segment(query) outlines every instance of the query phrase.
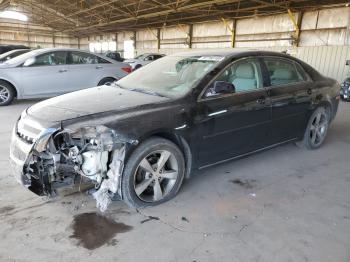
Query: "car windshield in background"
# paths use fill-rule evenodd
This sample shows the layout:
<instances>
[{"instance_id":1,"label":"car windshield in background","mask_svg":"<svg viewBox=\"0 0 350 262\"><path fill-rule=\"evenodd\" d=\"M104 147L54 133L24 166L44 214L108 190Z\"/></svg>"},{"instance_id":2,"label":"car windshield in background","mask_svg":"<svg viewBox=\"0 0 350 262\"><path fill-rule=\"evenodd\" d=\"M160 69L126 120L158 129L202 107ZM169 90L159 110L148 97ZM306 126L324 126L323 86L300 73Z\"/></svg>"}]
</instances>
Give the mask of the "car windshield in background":
<instances>
[{"instance_id":1,"label":"car windshield in background","mask_svg":"<svg viewBox=\"0 0 350 262\"><path fill-rule=\"evenodd\" d=\"M27 59L34 56L41 51L40 50L40 49L36 50L30 51L29 52L22 54L9 60L5 62L4 63L4 64L13 65L26 60Z\"/></svg>"},{"instance_id":2,"label":"car windshield in background","mask_svg":"<svg viewBox=\"0 0 350 262\"><path fill-rule=\"evenodd\" d=\"M141 60L147 56L149 55L147 54L142 54L140 55L135 57L135 59L140 60Z\"/></svg>"},{"instance_id":3,"label":"car windshield in background","mask_svg":"<svg viewBox=\"0 0 350 262\"><path fill-rule=\"evenodd\" d=\"M167 56L147 65L118 81L116 84L123 88L148 93L152 93L162 95L162 96L174 98L182 96L189 92L202 77L206 74L218 63L225 57L222 56Z\"/></svg>"},{"instance_id":4,"label":"car windshield in background","mask_svg":"<svg viewBox=\"0 0 350 262\"><path fill-rule=\"evenodd\" d=\"M1 55L0 56L0 62L4 62L20 55L28 52L32 50L29 49L26 49L22 50L12 50Z\"/></svg>"}]
</instances>

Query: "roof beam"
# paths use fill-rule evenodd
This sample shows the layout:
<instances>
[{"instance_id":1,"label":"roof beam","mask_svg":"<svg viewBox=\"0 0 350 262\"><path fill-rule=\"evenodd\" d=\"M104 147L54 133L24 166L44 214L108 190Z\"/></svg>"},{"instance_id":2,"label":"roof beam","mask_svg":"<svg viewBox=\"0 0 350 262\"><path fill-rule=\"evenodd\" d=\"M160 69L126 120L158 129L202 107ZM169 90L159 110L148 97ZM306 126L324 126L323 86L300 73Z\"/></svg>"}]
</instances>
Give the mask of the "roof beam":
<instances>
[{"instance_id":1,"label":"roof beam","mask_svg":"<svg viewBox=\"0 0 350 262\"><path fill-rule=\"evenodd\" d=\"M210 5L212 4L227 3L232 3L240 1L238 0L209 0L211 1L206 1L198 3L188 5L180 7L175 11L173 10L165 10L157 12L140 15L136 17L123 18L121 19L113 20L107 23L101 23L79 28L79 30L85 30L96 27L101 27L114 24L118 24L145 18L150 18L159 16L166 15L176 12L183 11ZM68 30L63 30L66 31L74 31L78 29L66 29Z\"/></svg>"}]
</instances>

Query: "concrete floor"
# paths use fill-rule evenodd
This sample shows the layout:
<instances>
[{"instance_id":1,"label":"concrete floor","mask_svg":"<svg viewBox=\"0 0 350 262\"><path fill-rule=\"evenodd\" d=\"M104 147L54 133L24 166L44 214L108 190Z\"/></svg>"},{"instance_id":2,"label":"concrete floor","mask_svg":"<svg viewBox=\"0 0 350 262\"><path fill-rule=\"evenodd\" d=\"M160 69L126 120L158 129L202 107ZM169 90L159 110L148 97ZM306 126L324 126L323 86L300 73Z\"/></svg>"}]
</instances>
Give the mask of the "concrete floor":
<instances>
[{"instance_id":1,"label":"concrete floor","mask_svg":"<svg viewBox=\"0 0 350 262\"><path fill-rule=\"evenodd\" d=\"M274 262L289 261L346 262L350 261L350 149L350 103L341 103L337 117L330 130L327 140L321 149L314 151L300 149L291 143L244 159L227 163L205 170L186 182L176 199L157 207L136 211L119 202L114 202L105 216L122 224L113 224L113 232L104 239L96 234L95 219L89 220L92 226L81 229L87 238L93 241L99 237L101 248L88 249L76 238L77 215L96 211L93 198L84 194L77 194L50 202L45 202L17 184L10 174L8 159L9 144L11 129L17 117L23 109L29 106L33 101L28 102L18 102L11 106L0 108L0 118L2 123L0 129L0 261L191 261L203 262L208 261L261 261Z\"/></svg>"}]
</instances>

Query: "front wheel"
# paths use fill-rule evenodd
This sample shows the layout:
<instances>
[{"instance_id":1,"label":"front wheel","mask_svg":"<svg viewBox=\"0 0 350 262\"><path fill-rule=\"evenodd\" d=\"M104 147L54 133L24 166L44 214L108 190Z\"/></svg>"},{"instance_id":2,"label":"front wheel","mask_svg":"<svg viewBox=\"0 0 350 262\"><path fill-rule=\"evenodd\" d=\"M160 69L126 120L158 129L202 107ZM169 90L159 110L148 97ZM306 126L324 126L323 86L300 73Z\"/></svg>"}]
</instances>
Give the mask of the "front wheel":
<instances>
[{"instance_id":1,"label":"front wheel","mask_svg":"<svg viewBox=\"0 0 350 262\"><path fill-rule=\"evenodd\" d=\"M308 149L316 149L320 147L323 143L326 137L328 130L330 121L329 117L329 113L327 109L323 107L318 107L311 116L308 123L304 136L303 140L299 143Z\"/></svg>"},{"instance_id":2,"label":"front wheel","mask_svg":"<svg viewBox=\"0 0 350 262\"><path fill-rule=\"evenodd\" d=\"M185 163L183 155L179 148L175 144L168 140L161 138L151 138L140 145L132 154L126 164L123 175L122 184L122 192L124 200L129 206L139 208L150 206L154 206L164 202L174 197L180 188L184 177L185 169Z\"/></svg>"},{"instance_id":3,"label":"front wheel","mask_svg":"<svg viewBox=\"0 0 350 262\"><path fill-rule=\"evenodd\" d=\"M0 106L5 106L11 104L14 99L15 95L15 92L13 87L5 82L0 81Z\"/></svg>"}]
</instances>

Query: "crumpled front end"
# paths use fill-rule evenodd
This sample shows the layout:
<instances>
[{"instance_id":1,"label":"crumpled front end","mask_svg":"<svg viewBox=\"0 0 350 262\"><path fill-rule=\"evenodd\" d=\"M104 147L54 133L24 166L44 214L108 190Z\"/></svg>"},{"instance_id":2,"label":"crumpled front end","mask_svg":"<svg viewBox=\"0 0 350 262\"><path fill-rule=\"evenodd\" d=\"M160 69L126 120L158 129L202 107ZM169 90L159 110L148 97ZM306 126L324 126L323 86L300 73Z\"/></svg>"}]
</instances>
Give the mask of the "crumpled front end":
<instances>
[{"instance_id":1,"label":"crumpled front end","mask_svg":"<svg viewBox=\"0 0 350 262\"><path fill-rule=\"evenodd\" d=\"M10 161L13 172L17 180L33 192L41 196L48 196L52 197L58 195L60 190L67 187L76 187L80 188L81 184L89 184L97 189L93 195L97 202L97 206L101 211L105 211L110 203L114 194L121 194L120 189L121 176L123 171L125 155L125 149L128 144L137 144L137 140L127 139L117 134L111 129L101 125L97 126L79 128L78 130L63 130L59 128L43 128L38 124L24 116L22 116L16 125L13 131L10 152Z\"/></svg>"}]
</instances>

